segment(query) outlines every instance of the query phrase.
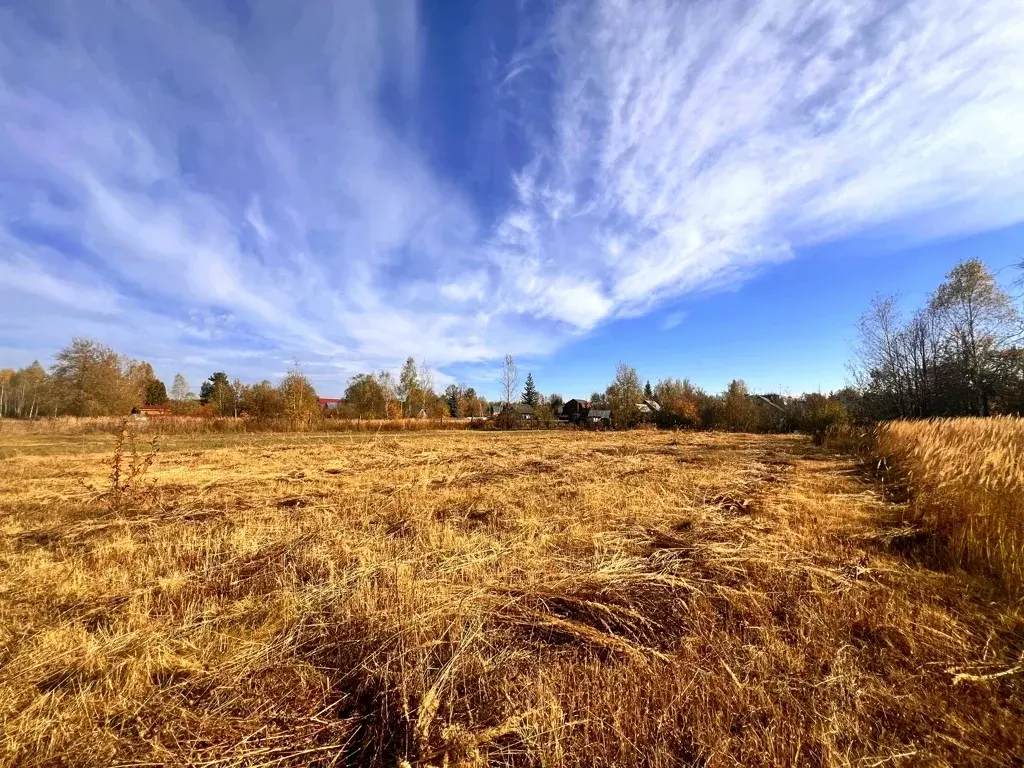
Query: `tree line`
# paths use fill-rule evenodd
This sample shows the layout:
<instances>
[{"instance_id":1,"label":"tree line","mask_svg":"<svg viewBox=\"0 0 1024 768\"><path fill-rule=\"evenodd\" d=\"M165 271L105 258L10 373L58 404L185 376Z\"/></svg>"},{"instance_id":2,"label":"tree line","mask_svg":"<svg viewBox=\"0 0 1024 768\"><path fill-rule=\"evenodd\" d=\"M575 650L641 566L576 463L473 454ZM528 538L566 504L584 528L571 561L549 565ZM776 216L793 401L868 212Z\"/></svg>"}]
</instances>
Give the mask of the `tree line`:
<instances>
[{"instance_id":1,"label":"tree line","mask_svg":"<svg viewBox=\"0 0 1024 768\"><path fill-rule=\"evenodd\" d=\"M414 357L409 357L403 365L397 379L388 371L360 373L350 379L334 415L344 418L386 419L423 417L436 419L451 416L484 416L489 404L469 386L449 385L442 394L436 393L433 376L427 363L416 364Z\"/></svg>"},{"instance_id":2,"label":"tree line","mask_svg":"<svg viewBox=\"0 0 1024 768\"><path fill-rule=\"evenodd\" d=\"M922 307L907 316L901 311L897 296L876 297L859 322L859 344L852 368L854 383L850 404L856 416L865 420L1021 413L1024 409L1024 324L1019 310L1010 294L999 286L993 274L978 259L969 259L955 266Z\"/></svg>"},{"instance_id":3,"label":"tree line","mask_svg":"<svg viewBox=\"0 0 1024 768\"><path fill-rule=\"evenodd\" d=\"M620 362L613 381L605 390L590 393L591 406L610 408L614 427L628 428L649 420L660 426L751 431L804 431L820 434L831 425L849 421L864 422L889 419L1024 413L1024 319L1012 296L999 285L991 271L978 259L968 259L956 265L928 298L926 305L907 317L900 310L898 296L876 297L858 323L859 342L848 386L828 394L808 393L795 397L776 394L753 395L742 380L733 380L723 393L709 394L686 379L668 378L642 387L635 369ZM509 385L518 380L507 372L514 361L507 357L500 379L508 400ZM646 400L656 401L661 409L652 415L640 413L639 404ZM555 393L549 399L556 407L563 399ZM532 376L526 389L533 389Z\"/></svg>"},{"instance_id":4,"label":"tree line","mask_svg":"<svg viewBox=\"0 0 1024 768\"><path fill-rule=\"evenodd\" d=\"M0 369L0 418L82 417L127 415L143 406L164 406L178 416L245 417L263 420L286 418L294 423L307 424L318 418L352 418L385 419L426 417L435 419L451 416L487 416L490 403L467 385L449 385L442 394L436 394L433 374L425 363L418 366L412 356L406 360L397 379L389 372L361 373L351 378L337 407L322 408L316 390L297 364L276 385L267 380L248 385L222 371L216 371L201 383L198 395L181 373L176 374L169 392L148 362L131 359L92 339L76 338L56 354L49 371L37 361L19 370Z\"/></svg>"},{"instance_id":5,"label":"tree line","mask_svg":"<svg viewBox=\"0 0 1024 768\"><path fill-rule=\"evenodd\" d=\"M0 369L0 417L30 418L61 415L92 416L130 413L131 409L148 402L166 402L168 398L165 386L155 375L150 363L124 357L108 347L91 340L77 338L55 355L54 363L48 371L37 361L20 370Z\"/></svg>"},{"instance_id":6,"label":"tree line","mask_svg":"<svg viewBox=\"0 0 1024 768\"><path fill-rule=\"evenodd\" d=\"M277 385L265 380L249 385L218 370L202 382L197 395L181 373L175 376L169 393L148 362L130 359L93 340L77 338L57 353L49 371L36 361L22 370L0 370L0 417L29 418L70 415L83 417L125 415L142 406L164 406L177 416L240 417L261 420L287 419L298 428L307 428L320 418L385 419L413 418L484 417L517 401L530 406L535 420L553 422L565 400L560 393L543 394L530 372L520 387L520 374L514 359L507 355L500 370L503 399L490 402L466 384L450 384L438 395L428 366L408 357L396 379L389 371L363 373L352 376L337 407L323 409L314 386L296 365ZM664 427L769 431L798 428L845 419L845 411L834 396L808 395L797 398L752 395L741 380L736 380L721 394L709 394L684 379L667 379L642 385L636 369L621 362L612 381L603 391L591 393L591 407L610 410L615 428L632 428L645 421ZM644 401L661 404L655 413L642 413Z\"/></svg>"},{"instance_id":7,"label":"tree line","mask_svg":"<svg viewBox=\"0 0 1024 768\"><path fill-rule=\"evenodd\" d=\"M751 393L741 379L733 380L724 392L709 394L686 379L668 378L643 384L635 368L621 362L606 389L590 393L591 407L610 410L613 427L630 428L646 422L665 427L751 431L821 430L844 421L1024 412L1024 323L1014 301L979 260L971 259L956 265L918 311L904 317L895 296L876 298L858 324L859 340L850 386L827 395L814 393L793 397ZM181 415L288 419L301 426L323 417L374 419L470 417L482 418L515 402L529 405L538 421L553 421L565 400L560 393L543 394L529 372L523 382L513 356L505 356L498 378L502 399L490 402L466 384L451 384L438 394L429 365L408 357L396 378L390 371L359 373L350 379L336 408L322 409L315 388L296 364L276 385L267 380L248 385L220 370L203 380L197 395L182 374L176 374L169 393L148 362L131 359L94 340L77 338L57 353L48 371L38 361L20 370L0 369L0 418L125 415L142 406L164 405ZM657 409L645 410L645 400L659 404Z\"/></svg>"},{"instance_id":8,"label":"tree line","mask_svg":"<svg viewBox=\"0 0 1024 768\"><path fill-rule=\"evenodd\" d=\"M257 418L287 418L297 425L307 424L319 416L320 409L316 390L298 368L288 372L277 386L265 380L249 386L237 379L231 381L225 372L215 372L201 385L199 395L195 394L182 374L176 374L170 394L149 363L118 354L109 347L91 339L75 338L55 355L53 364L48 371L37 361L20 370L0 369L0 417L27 418L66 416L86 417L127 415L144 406L166 406L175 414L198 416L249 416Z\"/></svg>"},{"instance_id":9,"label":"tree line","mask_svg":"<svg viewBox=\"0 0 1024 768\"><path fill-rule=\"evenodd\" d=\"M635 367L619 362L613 380L602 390L592 392L588 398L591 408L610 411L612 426L619 429L630 429L646 423L665 428L706 429L757 432L798 430L819 433L831 425L849 419L842 393L826 395L814 393L791 397L775 394L759 395L751 393L743 380L735 379L720 393L708 393L687 379L665 378L653 385L647 380L643 385ZM513 358L506 355L499 376L504 403L518 401L531 406L539 420L554 419L566 400L559 392L545 396L537 389L531 372L520 390L518 369Z\"/></svg>"}]
</instances>

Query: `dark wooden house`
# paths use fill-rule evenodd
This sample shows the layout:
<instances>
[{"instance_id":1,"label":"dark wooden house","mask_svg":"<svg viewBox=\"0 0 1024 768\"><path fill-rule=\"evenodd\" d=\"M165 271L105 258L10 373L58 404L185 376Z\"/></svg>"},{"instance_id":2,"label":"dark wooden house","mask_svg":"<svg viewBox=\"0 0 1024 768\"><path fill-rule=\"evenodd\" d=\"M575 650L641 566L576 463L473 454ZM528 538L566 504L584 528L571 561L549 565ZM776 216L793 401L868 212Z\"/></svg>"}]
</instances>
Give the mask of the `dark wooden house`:
<instances>
[{"instance_id":1,"label":"dark wooden house","mask_svg":"<svg viewBox=\"0 0 1024 768\"><path fill-rule=\"evenodd\" d=\"M561 413L561 417L567 420L575 422L584 419L591 408L591 402L579 399L571 399L563 404Z\"/></svg>"}]
</instances>

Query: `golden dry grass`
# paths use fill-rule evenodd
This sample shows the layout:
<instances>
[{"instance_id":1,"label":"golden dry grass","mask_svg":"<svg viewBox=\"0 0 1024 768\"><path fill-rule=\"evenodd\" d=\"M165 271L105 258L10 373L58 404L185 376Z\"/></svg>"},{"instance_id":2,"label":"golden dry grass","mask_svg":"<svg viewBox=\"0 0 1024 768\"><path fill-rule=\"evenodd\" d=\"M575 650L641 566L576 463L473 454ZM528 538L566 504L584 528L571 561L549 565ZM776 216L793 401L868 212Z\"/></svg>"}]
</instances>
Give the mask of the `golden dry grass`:
<instances>
[{"instance_id":1,"label":"golden dry grass","mask_svg":"<svg viewBox=\"0 0 1024 768\"><path fill-rule=\"evenodd\" d=\"M161 435L256 434L271 432L292 432L295 428L291 421L285 418L263 419L258 420L245 417L160 416L144 418L132 417L133 428L140 433ZM96 434L115 434L119 432L125 417L85 417L63 416L50 419L0 419L0 435L53 435L74 436ZM369 433L453 430L462 430L470 427L470 419L359 419L317 418L309 426L308 432L365 432Z\"/></svg>"},{"instance_id":2,"label":"golden dry grass","mask_svg":"<svg viewBox=\"0 0 1024 768\"><path fill-rule=\"evenodd\" d=\"M108 494L110 436L0 436L0 716L2 765L389 766L733 766L1017 765L1024 750L1024 684L1014 670L1024 652L1022 613L983 578L931 569L909 555L893 508L853 465L799 437L646 433L423 433L404 435L262 435L167 437L145 482L125 485L116 499Z\"/></svg>"},{"instance_id":3,"label":"golden dry grass","mask_svg":"<svg viewBox=\"0 0 1024 768\"><path fill-rule=\"evenodd\" d=\"M1008 587L1017 592L1024 590L1024 420L1018 417L944 419L921 422L894 422L880 426L875 436L874 453L892 469L894 479L909 496L909 517L937 535L937 541L952 559L967 566L987 569L1004 580Z\"/></svg>"}]
</instances>

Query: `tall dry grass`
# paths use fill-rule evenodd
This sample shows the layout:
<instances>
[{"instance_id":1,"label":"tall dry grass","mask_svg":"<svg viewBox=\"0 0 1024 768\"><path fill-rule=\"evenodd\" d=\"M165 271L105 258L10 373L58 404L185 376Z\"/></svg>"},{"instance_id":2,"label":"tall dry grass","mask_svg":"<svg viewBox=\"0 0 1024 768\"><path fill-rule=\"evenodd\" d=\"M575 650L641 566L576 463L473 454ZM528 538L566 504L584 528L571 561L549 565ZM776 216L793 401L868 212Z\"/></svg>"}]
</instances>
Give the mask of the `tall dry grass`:
<instances>
[{"instance_id":1,"label":"tall dry grass","mask_svg":"<svg viewBox=\"0 0 1024 768\"><path fill-rule=\"evenodd\" d=\"M944 574L918 567L879 545L875 521L888 505L852 471L853 463L792 436L539 432L446 432L315 439L169 440L151 462L143 440L66 440L75 450L60 454L61 436L4 436L0 502L0 765L7 767L140 765L437 767L518 766L788 766L1011 765L1024 751L1024 693L1014 669L1024 636L1024 619L956 572Z\"/></svg>"},{"instance_id":2,"label":"tall dry grass","mask_svg":"<svg viewBox=\"0 0 1024 768\"><path fill-rule=\"evenodd\" d=\"M243 417L160 416L144 418L132 417L133 428L142 433L164 435L176 435L288 433L295 431L295 425L288 419L254 419ZM471 426L469 419L353 419L324 418L314 420L305 431L316 433L384 433L420 432L444 430L464 430ZM64 417L30 420L0 419L0 434L63 435L118 434L124 417Z\"/></svg>"},{"instance_id":3,"label":"tall dry grass","mask_svg":"<svg viewBox=\"0 0 1024 768\"><path fill-rule=\"evenodd\" d=\"M907 495L909 516L934 532L953 558L967 567L982 567L996 574L1015 590L1024 589L1024 419L1008 416L993 418L965 418L893 422L880 425L876 430L870 447L877 460L884 462L892 478Z\"/></svg>"}]
</instances>

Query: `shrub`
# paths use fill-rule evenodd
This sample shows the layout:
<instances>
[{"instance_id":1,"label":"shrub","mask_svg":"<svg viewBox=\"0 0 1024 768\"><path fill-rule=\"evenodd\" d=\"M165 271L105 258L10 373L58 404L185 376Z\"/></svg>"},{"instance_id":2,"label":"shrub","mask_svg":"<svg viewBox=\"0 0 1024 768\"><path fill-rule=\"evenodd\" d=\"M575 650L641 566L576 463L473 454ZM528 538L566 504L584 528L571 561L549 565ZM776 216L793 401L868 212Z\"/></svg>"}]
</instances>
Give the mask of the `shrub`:
<instances>
[{"instance_id":1,"label":"shrub","mask_svg":"<svg viewBox=\"0 0 1024 768\"><path fill-rule=\"evenodd\" d=\"M828 431L849 422L849 414L841 402L836 399L818 394L806 395L805 406L797 412L794 419L795 425L798 430L811 435L817 444L822 444Z\"/></svg>"}]
</instances>

